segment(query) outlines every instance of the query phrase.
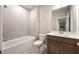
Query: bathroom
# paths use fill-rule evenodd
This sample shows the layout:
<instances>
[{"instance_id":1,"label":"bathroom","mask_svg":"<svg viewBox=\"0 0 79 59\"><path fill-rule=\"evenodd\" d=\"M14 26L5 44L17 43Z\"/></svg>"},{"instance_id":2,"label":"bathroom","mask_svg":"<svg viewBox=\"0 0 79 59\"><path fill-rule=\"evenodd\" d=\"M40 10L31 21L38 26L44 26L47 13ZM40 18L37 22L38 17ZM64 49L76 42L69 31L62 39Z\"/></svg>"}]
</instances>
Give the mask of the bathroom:
<instances>
[{"instance_id":1,"label":"bathroom","mask_svg":"<svg viewBox=\"0 0 79 59\"><path fill-rule=\"evenodd\" d=\"M79 39L78 37L79 27L78 20L79 6L75 5L1 5L0 8L0 19L1 17L0 23L1 21L0 26L1 24L0 29L0 53L5 54L50 54L52 52L53 48L49 47L50 46L48 41L50 41L47 39L51 38L48 36L55 36L62 37L63 35L68 38L70 38L72 36L76 35L75 38ZM79 46L79 42L77 45ZM74 38L73 36L72 38Z\"/></svg>"}]
</instances>

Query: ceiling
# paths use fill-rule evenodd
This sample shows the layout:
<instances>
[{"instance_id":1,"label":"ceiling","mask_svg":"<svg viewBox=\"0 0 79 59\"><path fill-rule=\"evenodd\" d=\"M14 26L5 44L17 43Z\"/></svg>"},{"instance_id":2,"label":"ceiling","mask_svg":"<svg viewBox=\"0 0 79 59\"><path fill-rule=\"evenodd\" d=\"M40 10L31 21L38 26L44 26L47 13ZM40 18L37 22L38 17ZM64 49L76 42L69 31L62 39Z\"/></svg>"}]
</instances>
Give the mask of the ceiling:
<instances>
[{"instance_id":1,"label":"ceiling","mask_svg":"<svg viewBox=\"0 0 79 59\"><path fill-rule=\"evenodd\" d=\"M40 5L20 5L23 7L29 10L30 10Z\"/></svg>"}]
</instances>

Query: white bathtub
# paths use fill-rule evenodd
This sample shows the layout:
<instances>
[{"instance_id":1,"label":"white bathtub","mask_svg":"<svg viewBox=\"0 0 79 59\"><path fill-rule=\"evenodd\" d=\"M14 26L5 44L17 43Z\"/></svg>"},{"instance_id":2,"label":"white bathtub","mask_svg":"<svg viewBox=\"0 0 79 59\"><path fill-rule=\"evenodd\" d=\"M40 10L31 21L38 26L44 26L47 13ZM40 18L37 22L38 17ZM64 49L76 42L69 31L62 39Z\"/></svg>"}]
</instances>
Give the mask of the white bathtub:
<instances>
[{"instance_id":1,"label":"white bathtub","mask_svg":"<svg viewBox=\"0 0 79 59\"><path fill-rule=\"evenodd\" d=\"M27 51L28 54L28 50L32 47L33 42L35 39L35 37L31 36L25 36L23 37L22 37L15 39L4 42L3 43L3 53L6 54L13 54L20 53L24 53L24 51Z\"/></svg>"}]
</instances>

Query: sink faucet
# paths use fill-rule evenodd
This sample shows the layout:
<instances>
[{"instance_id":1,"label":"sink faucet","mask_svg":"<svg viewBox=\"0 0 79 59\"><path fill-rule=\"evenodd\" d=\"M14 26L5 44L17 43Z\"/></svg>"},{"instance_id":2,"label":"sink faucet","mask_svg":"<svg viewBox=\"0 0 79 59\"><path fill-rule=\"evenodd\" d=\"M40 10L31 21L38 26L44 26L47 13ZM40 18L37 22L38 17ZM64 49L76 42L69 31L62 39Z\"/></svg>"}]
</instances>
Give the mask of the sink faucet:
<instances>
[{"instance_id":1,"label":"sink faucet","mask_svg":"<svg viewBox=\"0 0 79 59\"><path fill-rule=\"evenodd\" d=\"M62 35L63 33L63 29L61 27L60 32Z\"/></svg>"}]
</instances>

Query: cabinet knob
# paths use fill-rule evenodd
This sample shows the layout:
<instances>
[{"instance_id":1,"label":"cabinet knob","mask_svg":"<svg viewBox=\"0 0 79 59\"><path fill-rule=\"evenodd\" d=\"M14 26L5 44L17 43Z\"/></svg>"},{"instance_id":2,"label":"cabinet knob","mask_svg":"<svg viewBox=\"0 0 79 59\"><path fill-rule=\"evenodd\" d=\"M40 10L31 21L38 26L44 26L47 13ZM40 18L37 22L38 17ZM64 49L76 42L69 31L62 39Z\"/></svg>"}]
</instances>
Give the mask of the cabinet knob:
<instances>
[{"instance_id":1,"label":"cabinet knob","mask_svg":"<svg viewBox=\"0 0 79 59\"><path fill-rule=\"evenodd\" d=\"M76 43L77 46L79 46L79 43Z\"/></svg>"}]
</instances>

